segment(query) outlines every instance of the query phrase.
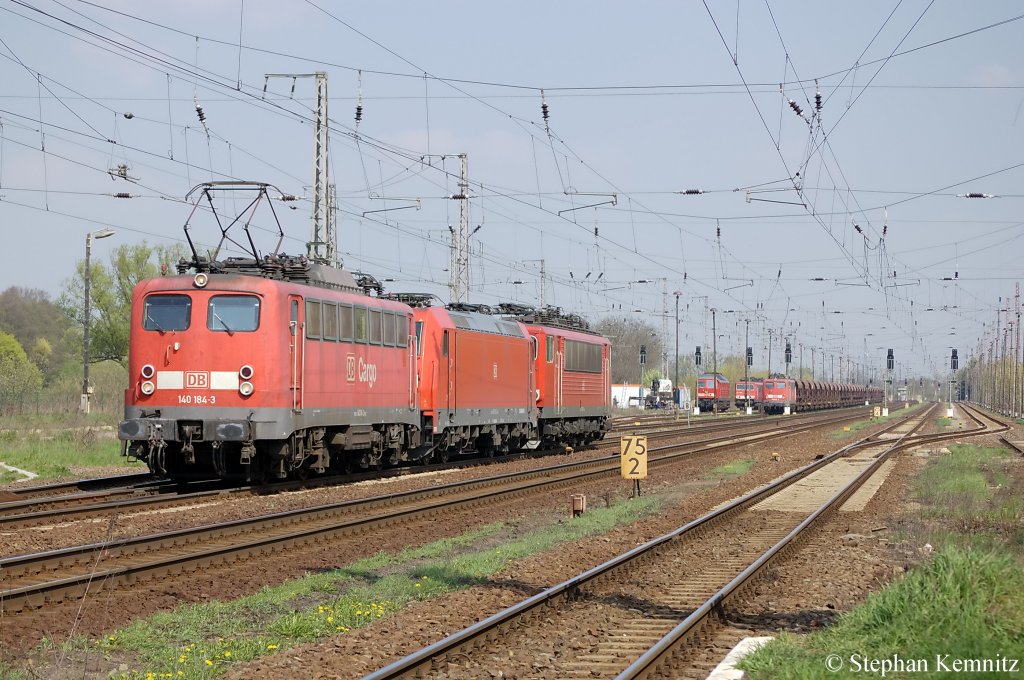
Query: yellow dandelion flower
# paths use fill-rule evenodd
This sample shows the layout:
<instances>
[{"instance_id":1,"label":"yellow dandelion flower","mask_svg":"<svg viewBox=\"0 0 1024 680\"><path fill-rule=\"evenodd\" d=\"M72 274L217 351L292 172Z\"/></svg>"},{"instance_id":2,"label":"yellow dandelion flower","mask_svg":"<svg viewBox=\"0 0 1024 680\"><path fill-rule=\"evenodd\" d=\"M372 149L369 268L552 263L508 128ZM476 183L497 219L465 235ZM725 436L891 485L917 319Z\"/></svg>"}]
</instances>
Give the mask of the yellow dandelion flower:
<instances>
[{"instance_id":1,"label":"yellow dandelion flower","mask_svg":"<svg viewBox=\"0 0 1024 680\"><path fill-rule=\"evenodd\" d=\"M209 659L206 659L204 663L208 666L213 666L213 661Z\"/></svg>"},{"instance_id":2,"label":"yellow dandelion flower","mask_svg":"<svg viewBox=\"0 0 1024 680\"><path fill-rule=\"evenodd\" d=\"M274 644L268 644L267 646L267 650L273 650L278 648L278 645Z\"/></svg>"},{"instance_id":3,"label":"yellow dandelion flower","mask_svg":"<svg viewBox=\"0 0 1024 680\"><path fill-rule=\"evenodd\" d=\"M228 658L231 657L231 651L229 650L224 652L224 657Z\"/></svg>"},{"instance_id":4,"label":"yellow dandelion flower","mask_svg":"<svg viewBox=\"0 0 1024 680\"><path fill-rule=\"evenodd\" d=\"M418 588L422 587L421 586L421 584L417 582L416 584L415 582L415 587Z\"/></svg>"},{"instance_id":5,"label":"yellow dandelion flower","mask_svg":"<svg viewBox=\"0 0 1024 680\"><path fill-rule=\"evenodd\" d=\"M153 673L151 672L147 672L146 676L146 680L155 680L155 677Z\"/></svg>"},{"instance_id":6,"label":"yellow dandelion flower","mask_svg":"<svg viewBox=\"0 0 1024 680\"><path fill-rule=\"evenodd\" d=\"M333 616L330 616L326 618L328 623L333 623L334 619L334 617Z\"/></svg>"},{"instance_id":7,"label":"yellow dandelion flower","mask_svg":"<svg viewBox=\"0 0 1024 680\"><path fill-rule=\"evenodd\" d=\"M108 637L108 641L112 641L111 642L116 640L116 636L111 635L111 636Z\"/></svg>"}]
</instances>

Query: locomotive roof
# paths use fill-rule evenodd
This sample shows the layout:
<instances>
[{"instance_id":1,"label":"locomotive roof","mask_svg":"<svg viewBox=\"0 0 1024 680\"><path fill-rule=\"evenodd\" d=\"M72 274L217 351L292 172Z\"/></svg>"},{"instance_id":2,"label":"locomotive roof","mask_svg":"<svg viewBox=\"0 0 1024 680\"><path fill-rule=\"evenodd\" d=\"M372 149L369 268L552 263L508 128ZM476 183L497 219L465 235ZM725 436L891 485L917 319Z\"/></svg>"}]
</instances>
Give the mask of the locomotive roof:
<instances>
[{"instance_id":1,"label":"locomotive roof","mask_svg":"<svg viewBox=\"0 0 1024 680\"><path fill-rule=\"evenodd\" d=\"M526 337L521 325L514 321L497 318L491 315L470 311L458 311L437 307L429 307L423 311L437 315L446 314L454 327L459 329L522 338Z\"/></svg>"},{"instance_id":2,"label":"locomotive roof","mask_svg":"<svg viewBox=\"0 0 1024 680\"><path fill-rule=\"evenodd\" d=\"M726 378L723 374L719 373L705 373L699 376L700 380L701 379L714 377L721 381L729 382L728 378Z\"/></svg>"}]
</instances>

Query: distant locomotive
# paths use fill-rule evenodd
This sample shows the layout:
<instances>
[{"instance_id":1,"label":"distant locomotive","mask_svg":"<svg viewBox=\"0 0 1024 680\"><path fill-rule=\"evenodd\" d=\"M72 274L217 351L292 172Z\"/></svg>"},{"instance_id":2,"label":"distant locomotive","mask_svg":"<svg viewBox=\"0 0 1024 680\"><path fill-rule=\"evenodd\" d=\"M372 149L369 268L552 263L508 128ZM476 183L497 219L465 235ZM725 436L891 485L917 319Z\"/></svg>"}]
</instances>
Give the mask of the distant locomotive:
<instances>
[{"instance_id":1,"label":"distant locomotive","mask_svg":"<svg viewBox=\"0 0 1024 680\"><path fill-rule=\"evenodd\" d=\"M428 295L386 296L373 278L279 254L220 260L200 258L193 245L193 260L179 264L178 274L141 281L133 293L125 416L118 433L127 454L144 461L154 473L177 478L216 476L258 480L332 471L375 469L412 461L445 461L452 455L484 455L545 445L580 445L602 438L610 426L610 342L585 328L585 322L552 309L536 310L512 305L495 310L465 305L431 306ZM204 197L223 185L201 184ZM265 199L267 185L254 185Z\"/></svg>"},{"instance_id":2,"label":"distant locomotive","mask_svg":"<svg viewBox=\"0 0 1024 680\"><path fill-rule=\"evenodd\" d=\"M764 381L760 378L750 378L745 381L736 383L735 392L735 404L737 408L745 408L749 405L753 409L760 410L764 399Z\"/></svg>"},{"instance_id":3,"label":"distant locomotive","mask_svg":"<svg viewBox=\"0 0 1024 680\"><path fill-rule=\"evenodd\" d=\"M868 386L803 380L776 377L764 380L764 403L763 412L768 413L784 413L788 407L790 413L805 411L848 407L880 402L882 398L882 388Z\"/></svg>"},{"instance_id":4,"label":"distant locomotive","mask_svg":"<svg viewBox=\"0 0 1024 680\"><path fill-rule=\"evenodd\" d=\"M700 376L697 380L697 405L703 411L709 411L713 410L724 411L729 409L732 396L730 389L730 381L723 375L719 373L707 373Z\"/></svg>"}]
</instances>

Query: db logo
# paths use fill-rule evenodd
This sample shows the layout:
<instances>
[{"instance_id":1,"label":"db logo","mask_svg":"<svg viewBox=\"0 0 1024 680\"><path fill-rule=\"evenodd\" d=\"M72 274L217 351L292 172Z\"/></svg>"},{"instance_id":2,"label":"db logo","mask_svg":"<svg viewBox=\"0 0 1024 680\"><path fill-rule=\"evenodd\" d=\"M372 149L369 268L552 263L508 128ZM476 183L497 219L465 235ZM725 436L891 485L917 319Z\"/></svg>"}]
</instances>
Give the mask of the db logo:
<instances>
[{"instance_id":1,"label":"db logo","mask_svg":"<svg viewBox=\"0 0 1024 680\"><path fill-rule=\"evenodd\" d=\"M187 371L185 374L185 387L191 389L209 389L209 372L191 371Z\"/></svg>"},{"instance_id":2,"label":"db logo","mask_svg":"<svg viewBox=\"0 0 1024 680\"><path fill-rule=\"evenodd\" d=\"M356 378L356 357L353 355L348 355L346 362L346 377L348 382L355 382Z\"/></svg>"}]
</instances>

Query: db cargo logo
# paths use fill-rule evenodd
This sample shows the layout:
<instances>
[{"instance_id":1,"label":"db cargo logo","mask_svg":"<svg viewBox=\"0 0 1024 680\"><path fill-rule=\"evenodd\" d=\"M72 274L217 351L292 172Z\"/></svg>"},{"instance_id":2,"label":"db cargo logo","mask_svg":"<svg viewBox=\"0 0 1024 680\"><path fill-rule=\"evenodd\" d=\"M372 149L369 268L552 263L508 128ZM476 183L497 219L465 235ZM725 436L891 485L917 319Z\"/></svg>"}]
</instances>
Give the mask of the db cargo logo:
<instances>
[{"instance_id":1,"label":"db cargo logo","mask_svg":"<svg viewBox=\"0 0 1024 680\"><path fill-rule=\"evenodd\" d=\"M192 389L209 389L210 381L208 372L196 371L186 371L184 375L185 383L185 388Z\"/></svg>"},{"instance_id":2,"label":"db cargo logo","mask_svg":"<svg viewBox=\"0 0 1024 680\"><path fill-rule=\"evenodd\" d=\"M356 357L353 355L348 355L346 363L346 377L348 382L355 382L356 378Z\"/></svg>"}]
</instances>

